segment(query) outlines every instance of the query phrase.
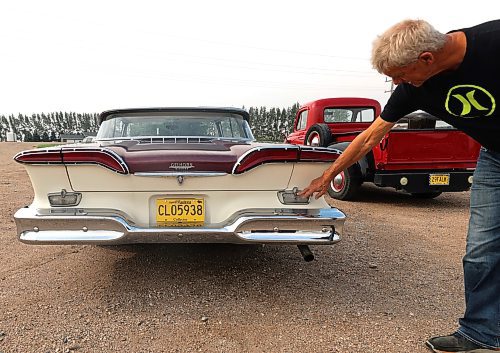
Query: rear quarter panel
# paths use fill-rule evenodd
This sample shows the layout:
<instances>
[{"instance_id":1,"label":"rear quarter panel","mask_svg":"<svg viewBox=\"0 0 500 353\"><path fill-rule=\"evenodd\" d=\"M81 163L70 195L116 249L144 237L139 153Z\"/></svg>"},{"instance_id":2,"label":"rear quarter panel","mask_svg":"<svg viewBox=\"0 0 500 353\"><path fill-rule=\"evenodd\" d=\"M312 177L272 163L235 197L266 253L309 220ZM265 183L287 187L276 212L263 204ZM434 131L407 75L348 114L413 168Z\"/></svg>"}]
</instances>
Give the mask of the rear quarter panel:
<instances>
[{"instance_id":1,"label":"rear quarter panel","mask_svg":"<svg viewBox=\"0 0 500 353\"><path fill-rule=\"evenodd\" d=\"M52 193L59 193L63 189L70 191L72 188L67 175L65 167L61 165L30 165L25 167L31 181L34 192L34 197L33 204L40 208L45 208L50 207L47 194Z\"/></svg>"}]
</instances>

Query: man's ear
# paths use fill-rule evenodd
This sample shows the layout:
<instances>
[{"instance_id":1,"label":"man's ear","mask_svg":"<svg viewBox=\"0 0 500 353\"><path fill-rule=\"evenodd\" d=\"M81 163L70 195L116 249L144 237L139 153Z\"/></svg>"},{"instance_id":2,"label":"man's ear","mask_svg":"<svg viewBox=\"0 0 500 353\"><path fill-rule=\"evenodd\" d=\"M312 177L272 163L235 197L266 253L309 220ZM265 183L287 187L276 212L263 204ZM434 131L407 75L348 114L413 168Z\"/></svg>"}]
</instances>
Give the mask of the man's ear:
<instances>
[{"instance_id":1,"label":"man's ear","mask_svg":"<svg viewBox=\"0 0 500 353\"><path fill-rule=\"evenodd\" d=\"M426 64L432 64L434 61L434 56L432 52L423 52L419 55L418 60Z\"/></svg>"}]
</instances>

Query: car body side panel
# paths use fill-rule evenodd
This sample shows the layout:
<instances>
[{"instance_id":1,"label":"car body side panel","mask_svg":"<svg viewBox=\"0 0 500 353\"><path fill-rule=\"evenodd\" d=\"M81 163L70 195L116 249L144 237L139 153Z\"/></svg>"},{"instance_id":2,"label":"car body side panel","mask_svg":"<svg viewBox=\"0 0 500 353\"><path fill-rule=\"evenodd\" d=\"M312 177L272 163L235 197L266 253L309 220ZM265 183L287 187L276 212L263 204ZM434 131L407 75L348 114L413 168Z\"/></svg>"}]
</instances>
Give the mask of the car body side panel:
<instances>
[{"instance_id":1,"label":"car body side panel","mask_svg":"<svg viewBox=\"0 0 500 353\"><path fill-rule=\"evenodd\" d=\"M47 194L61 192L62 188L68 191L72 189L64 166L60 165L26 165L26 169L31 181L32 186L34 190L34 204L41 208L50 207Z\"/></svg>"},{"instance_id":2,"label":"car body side panel","mask_svg":"<svg viewBox=\"0 0 500 353\"><path fill-rule=\"evenodd\" d=\"M330 166L332 162L328 162L326 163L299 163L295 165L292 176L289 183L289 188L297 187L300 190L308 186L312 180L318 177Z\"/></svg>"}]
</instances>

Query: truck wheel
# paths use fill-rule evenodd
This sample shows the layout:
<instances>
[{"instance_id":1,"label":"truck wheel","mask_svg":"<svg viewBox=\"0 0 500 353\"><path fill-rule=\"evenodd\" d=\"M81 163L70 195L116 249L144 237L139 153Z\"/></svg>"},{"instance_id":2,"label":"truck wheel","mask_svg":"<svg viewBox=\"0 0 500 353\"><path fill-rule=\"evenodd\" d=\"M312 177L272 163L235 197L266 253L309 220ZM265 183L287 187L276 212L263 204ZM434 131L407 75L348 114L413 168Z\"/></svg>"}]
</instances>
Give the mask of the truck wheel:
<instances>
[{"instance_id":1,"label":"truck wheel","mask_svg":"<svg viewBox=\"0 0 500 353\"><path fill-rule=\"evenodd\" d=\"M327 124L313 124L309 129L306 134L305 141L304 139L304 144L309 146L326 147L331 144L332 140L332 135L329 128Z\"/></svg>"},{"instance_id":2,"label":"truck wheel","mask_svg":"<svg viewBox=\"0 0 500 353\"><path fill-rule=\"evenodd\" d=\"M331 182L328 189L328 193L332 198L342 200L350 200L354 198L357 194L358 190L362 183L362 177L357 165L356 164L338 174Z\"/></svg>"},{"instance_id":3,"label":"truck wheel","mask_svg":"<svg viewBox=\"0 0 500 353\"><path fill-rule=\"evenodd\" d=\"M414 193L411 194L413 197L423 199L431 199L435 198L441 194L443 192L439 191L435 191L435 192Z\"/></svg>"}]
</instances>

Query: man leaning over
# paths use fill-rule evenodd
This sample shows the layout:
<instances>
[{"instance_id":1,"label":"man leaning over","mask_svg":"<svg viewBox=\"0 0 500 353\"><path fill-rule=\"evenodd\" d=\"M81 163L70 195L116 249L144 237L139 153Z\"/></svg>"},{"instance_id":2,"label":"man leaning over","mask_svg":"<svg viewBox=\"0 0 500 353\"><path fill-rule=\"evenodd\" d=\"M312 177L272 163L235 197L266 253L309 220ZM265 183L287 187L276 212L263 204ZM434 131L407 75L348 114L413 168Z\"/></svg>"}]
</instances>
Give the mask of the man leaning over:
<instances>
[{"instance_id":1,"label":"man leaning over","mask_svg":"<svg viewBox=\"0 0 500 353\"><path fill-rule=\"evenodd\" d=\"M314 194L317 199L325 193L330 182L336 175L357 161L371 150L393 126L398 119L416 110L421 109L440 118L478 141L482 146L473 179L470 198L470 215L465 256L463 260L466 310L456 332L449 335L430 338L426 343L432 349L448 352L491 352L500 350L500 108L496 105L500 98L500 19L443 34L423 20L405 20L391 27L374 41L372 53L372 64L377 71L390 77L397 86L381 114L370 127L357 136L333 164L319 177L313 180L300 194L305 197Z\"/></svg>"}]
</instances>

